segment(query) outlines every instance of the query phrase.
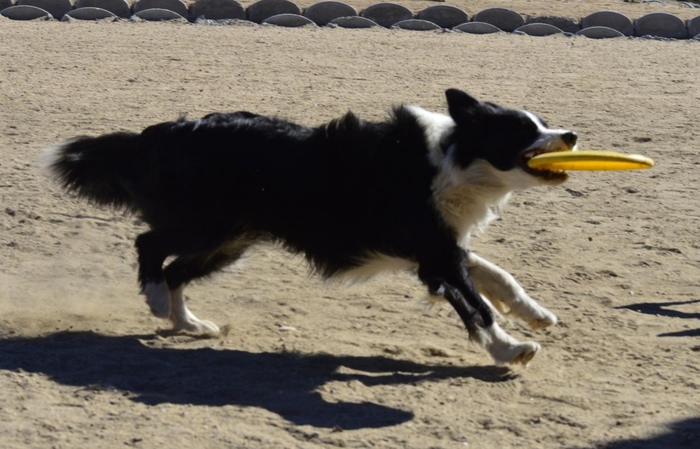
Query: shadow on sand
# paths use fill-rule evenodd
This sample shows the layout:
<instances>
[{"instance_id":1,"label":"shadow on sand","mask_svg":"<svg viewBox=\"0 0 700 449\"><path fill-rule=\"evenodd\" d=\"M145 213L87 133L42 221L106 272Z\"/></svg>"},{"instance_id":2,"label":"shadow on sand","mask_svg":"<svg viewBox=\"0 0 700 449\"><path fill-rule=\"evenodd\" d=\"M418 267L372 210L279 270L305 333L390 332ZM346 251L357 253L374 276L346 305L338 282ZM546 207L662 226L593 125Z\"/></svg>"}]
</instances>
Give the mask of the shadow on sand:
<instances>
[{"instance_id":1,"label":"shadow on sand","mask_svg":"<svg viewBox=\"0 0 700 449\"><path fill-rule=\"evenodd\" d=\"M61 332L46 336L30 338L23 337L0 340L0 369L25 371L45 374L58 383L80 387L114 389L131 393L132 400L152 405L166 403L215 406L234 405L262 407L298 425L308 424L318 427L352 429L392 426L413 419L412 412L368 402L359 403L326 401L316 389L328 382L357 380L367 386L405 384L450 378L474 378L486 382L502 382L512 378L508 369L496 367L460 367L424 364L375 356L361 357L289 353L254 353L236 350L151 348L139 341L152 336L107 336L89 332ZM347 368L348 375L337 371L341 366Z\"/></svg>"},{"instance_id":2,"label":"shadow on sand","mask_svg":"<svg viewBox=\"0 0 700 449\"><path fill-rule=\"evenodd\" d=\"M595 445L596 449L691 449L700 447L700 417L696 417L685 420L674 422L669 425L670 430L667 432L655 437L641 440L635 439L621 440L600 445Z\"/></svg>"},{"instance_id":3,"label":"shadow on sand","mask_svg":"<svg viewBox=\"0 0 700 449\"><path fill-rule=\"evenodd\" d=\"M676 306L680 306L700 303L700 299L692 299L694 300L672 302L654 303L641 303L633 304L617 307L617 309L627 309L646 314L675 318L690 319L700 320L700 313L694 312L686 312L675 310L671 307ZM660 337L691 337L700 336L700 328L675 332L671 332L659 334Z\"/></svg>"}]
</instances>

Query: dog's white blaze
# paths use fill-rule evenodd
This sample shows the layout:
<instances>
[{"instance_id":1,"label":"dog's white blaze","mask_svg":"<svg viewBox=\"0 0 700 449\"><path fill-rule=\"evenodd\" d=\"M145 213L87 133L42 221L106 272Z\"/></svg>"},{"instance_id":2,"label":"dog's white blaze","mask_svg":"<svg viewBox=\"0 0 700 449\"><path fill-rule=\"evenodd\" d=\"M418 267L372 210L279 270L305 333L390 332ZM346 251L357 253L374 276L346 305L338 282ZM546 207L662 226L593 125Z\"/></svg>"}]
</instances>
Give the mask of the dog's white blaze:
<instances>
[{"instance_id":1,"label":"dog's white blaze","mask_svg":"<svg viewBox=\"0 0 700 449\"><path fill-rule=\"evenodd\" d=\"M539 117L534 114L530 112L525 110L519 111L524 114L534 122L537 126L538 130L541 134L560 135L569 132L569 130L561 129L551 129L545 126Z\"/></svg>"},{"instance_id":2,"label":"dog's white blaze","mask_svg":"<svg viewBox=\"0 0 700 449\"><path fill-rule=\"evenodd\" d=\"M532 113L526 110L520 110L520 113L521 112L525 115L537 126L540 133L544 133L548 131L548 129L543 123L539 117Z\"/></svg>"},{"instance_id":3,"label":"dog's white blaze","mask_svg":"<svg viewBox=\"0 0 700 449\"><path fill-rule=\"evenodd\" d=\"M533 121L536 125L541 136L527 149L541 148L549 151L564 150L569 150L565 143L561 140L561 136L571 131L563 129L553 129L547 128L537 116L528 111L522 110L521 112ZM578 146L574 146L572 150L576 150Z\"/></svg>"}]
</instances>

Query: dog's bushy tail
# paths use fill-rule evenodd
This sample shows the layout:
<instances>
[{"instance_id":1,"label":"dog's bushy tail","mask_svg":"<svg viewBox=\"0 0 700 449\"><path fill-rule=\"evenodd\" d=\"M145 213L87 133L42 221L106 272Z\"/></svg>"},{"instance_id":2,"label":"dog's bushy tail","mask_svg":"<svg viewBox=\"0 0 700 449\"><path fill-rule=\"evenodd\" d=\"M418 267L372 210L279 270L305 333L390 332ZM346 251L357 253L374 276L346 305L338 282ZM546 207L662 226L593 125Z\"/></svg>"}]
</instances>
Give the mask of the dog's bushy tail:
<instances>
[{"instance_id":1,"label":"dog's bushy tail","mask_svg":"<svg viewBox=\"0 0 700 449\"><path fill-rule=\"evenodd\" d=\"M119 132L96 137L76 137L50 147L47 151L42 165L47 174L57 180L62 187L94 203L119 208L134 208L133 197L131 193L136 173L140 165L136 158L138 150L140 135L135 133Z\"/></svg>"}]
</instances>

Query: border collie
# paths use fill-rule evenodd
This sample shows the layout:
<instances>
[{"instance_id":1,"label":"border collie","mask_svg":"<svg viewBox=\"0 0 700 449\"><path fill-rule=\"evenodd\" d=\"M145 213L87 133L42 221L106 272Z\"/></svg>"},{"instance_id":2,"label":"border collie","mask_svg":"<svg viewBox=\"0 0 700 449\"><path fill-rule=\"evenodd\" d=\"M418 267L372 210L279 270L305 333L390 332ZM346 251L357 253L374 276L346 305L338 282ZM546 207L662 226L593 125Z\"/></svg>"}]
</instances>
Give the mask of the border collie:
<instances>
[{"instance_id":1,"label":"border collie","mask_svg":"<svg viewBox=\"0 0 700 449\"><path fill-rule=\"evenodd\" d=\"M465 248L471 235L493 220L512 192L540 185L558 185L567 179L566 173L529 169L526 160L541 152L575 150L577 135L569 130L550 129L538 115L477 100L457 88L445 91L449 116L410 105L395 106L387 122L367 122L350 113L319 127L308 127L248 112L216 113L191 122L184 119L150 126L140 133L119 132L96 137L76 137L48 149L46 167L65 189L97 204L121 208L139 215L151 228L136 238L139 283L154 316L171 320L175 331L204 336L218 335L217 325L194 317L185 304L183 289L187 284L232 264L257 242L276 242L291 252L303 254L315 271L325 278L366 279L383 270L413 269L432 297L446 298L466 326L470 339L484 347L497 363L527 364L541 347L535 342L520 342L501 329L493 317L499 313L509 314L537 330L556 324L557 317L530 298L509 273Z\"/></svg>"}]
</instances>

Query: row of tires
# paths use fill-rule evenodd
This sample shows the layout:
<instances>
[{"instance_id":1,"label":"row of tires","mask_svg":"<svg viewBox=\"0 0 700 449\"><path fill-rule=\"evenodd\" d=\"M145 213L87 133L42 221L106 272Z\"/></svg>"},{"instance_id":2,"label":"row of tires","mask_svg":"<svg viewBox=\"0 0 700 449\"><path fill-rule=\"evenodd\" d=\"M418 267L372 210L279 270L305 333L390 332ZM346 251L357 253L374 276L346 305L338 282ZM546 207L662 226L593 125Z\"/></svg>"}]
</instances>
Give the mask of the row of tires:
<instances>
[{"instance_id":1,"label":"row of tires","mask_svg":"<svg viewBox=\"0 0 700 449\"><path fill-rule=\"evenodd\" d=\"M414 15L407 7L393 3L381 3L370 6L360 12L346 3L335 1L322 1L303 10L290 0L260 0L245 9L237 0L198 0L189 7L180 0L138 0L131 5L125 0L77 0L74 4L67 0L0 0L0 15L16 20L57 19L62 20L95 20L113 18L136 18L149 21L172 20L190 21L213 20L243 20L289 27L334 25L349 28L366 28L374 26L422 31L447 29L476 34L511 32L537 36L560 34L575 34L595 38L630 36L649 36L674 39L700 39L700 16L686 21L669 13L651 13L635 20L615 11L602 11L590 14L580 20L562 17L545 16L528 18L508 8L488 8L471 17L462 9L447 5L438 5L427 8Z\"/></svg>"}]
</instances>

